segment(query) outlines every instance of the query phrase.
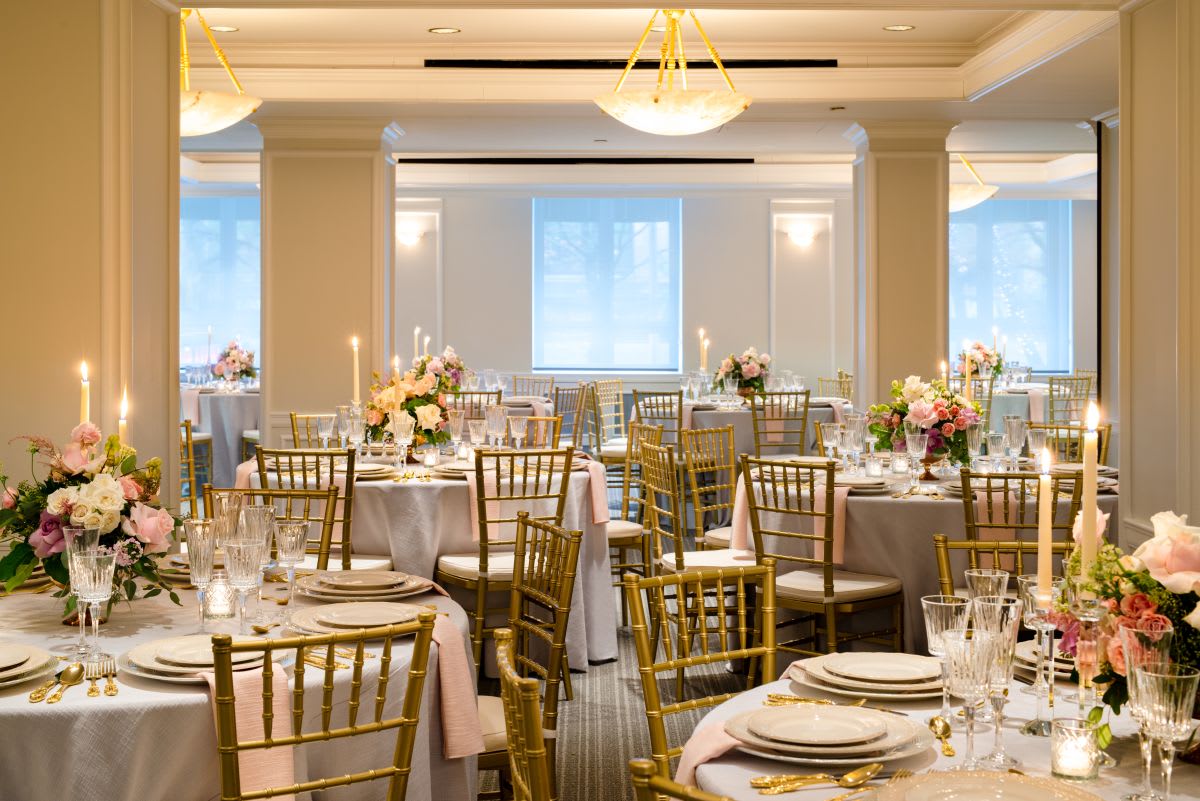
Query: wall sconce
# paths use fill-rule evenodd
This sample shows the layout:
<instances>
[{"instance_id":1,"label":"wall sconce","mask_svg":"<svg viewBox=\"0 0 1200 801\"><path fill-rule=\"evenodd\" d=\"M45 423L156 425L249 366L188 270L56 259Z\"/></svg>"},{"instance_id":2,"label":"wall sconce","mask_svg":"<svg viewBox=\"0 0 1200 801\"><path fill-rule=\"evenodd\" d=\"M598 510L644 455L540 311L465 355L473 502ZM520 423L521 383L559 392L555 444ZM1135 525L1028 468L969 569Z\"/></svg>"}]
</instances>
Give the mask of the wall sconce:
<instances>
[{"instance_id":1,"label":"wall sconce","mask_svg":"<svg viewBox=\"0 0 1200 801\"><path fill-rule=\"evenodd\" d=\"M801 247L808 247L812 245L817 235L817 231L813 225L808 223L794 223L788 228L787 233L788 237L794 245Z\"/></svg>"},{"instance_id":2,"label":"wall sconce","mask_svg":"<svg viewBox=\"0 0 1200 801\"><path fill-rule=\"evenodd\" d=\"M395 236L398 243L406 247L414 247L419 243L425 232L416 221L397 222Z\"/></svg>"}]
</instances>

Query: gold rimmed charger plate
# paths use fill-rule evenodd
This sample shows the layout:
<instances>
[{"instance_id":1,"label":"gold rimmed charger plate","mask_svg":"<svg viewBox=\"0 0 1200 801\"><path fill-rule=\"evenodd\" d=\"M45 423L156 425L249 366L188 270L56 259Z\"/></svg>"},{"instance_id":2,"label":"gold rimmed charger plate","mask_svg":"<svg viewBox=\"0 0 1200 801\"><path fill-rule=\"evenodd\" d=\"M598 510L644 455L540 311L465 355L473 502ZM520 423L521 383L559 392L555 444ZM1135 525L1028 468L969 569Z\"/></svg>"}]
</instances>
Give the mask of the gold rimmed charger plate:
<instances>
[{"instance_id":1,"label":"gold rimmed charger plate","mask_svg":"<svg viewBox=\"0 0 1200 801\"><path fill-rule=\"evenodd\" d=\"M786 676L797 684L814 689L820 690L836 696L873 700L903 702L929 699L941 697L941 690L903 693L872 690L846 688L828 684L806 672L799 661L790 665Z\"/></svg>"},{"instance_id":2,"label":"gold rimmed charger plate","mask_svg":"<svg viewBox=\"0 0 1200 801\"><path fill-rule=\"evenodd\" d=\"M859 690L893 692L898 694L923 693L941 690L941 679L925 682L903 683L872 682L846 678L839 676L824 669L824 660L821 656L807 660L804 665L804 670L815 678L828 684L853 690Z\"/></svg>"},{"instance_id":3,"label":"gold rimmed charger plate","mask_svg":"<svg viewBox=\"0 0 1200 801\"><path fill-rule=\"evenodd\" d=\"M819 659L824 670L837 676L858 681L892 684L908 684L928 682L941 678L941 664L935 658L903 653L879 653L861 652L834 654Z\"/></svg>"},{"instance_id":4,"label":"gold rimmed charger plate","mask_svg":"<svg viewBox=\"0 0 1200 801\"><path fill-rule=\"evenodd\" d=\"M752 745L742 742L737 746L740 751L755 756L776 761L815 766L854 766L874 762L887 763L914 757L926 752L936 744L935 738L926 728L914 724L914 735L912 740L905 745L885 753L867 756L858 754L838 756L819 754L802 754L789 752L773 748Z\"/></svg>"},{"instance_id":5,"label":"gold rimmed charger plate","mask_svg":"<svg viewBox=\"0 0 1200 801\"><path fill-rule=\"evenodd\" d=\"M348 571L330 571L319 573L313 576L320 585L337 590L394 590L405 585L414 577L403 572L387 570L350 570Z\"/></svg>"},{"instance_id":6,"label":"gold rimmed charger plate","mask_svg":"<svg viewBox=\"0 0 1200 801\"><path fill-rule=\"evenodd\" d=\"M364 601L319 608L312 614L312 619L318 624L329 628L345 630L353 630L400 624L415 619L422 609L414 605L394 602L378 602Z\"/></svg>"},{"instance_id":7,"label":"gold rimmed charger plate","mask_svg":"<svg viewBox=\"0 0 1200 801\"><path fill-rule=\"evenodd\" d=\"M22 666L23 670L17 671L5 678L0 678L0 688L6 688L37 680L41 680L53 675L59 670L59 666L63 663L52 655L31 667L32 661Z\"/></svg>"},{"instance_id":8,"label":"gold rimmed charger plate","mask_svg":"<svg viewBox=\"0 0 1200 801\"><path fill-rule=\"evenodd\" d=\"M784 743L791 747L831 746L842 747L877 741L888 733L888 722L882 713L857 708L828 705L797 705L754 710L745 720L746 728L754 735L765 740Z\"/></svg>"},{"instance_id":9,"label":"gold rimmed charger plate","mask_svg":"<svg viewBox=\"0 0 1200 801\"><path fill-rule=\"evenodd\" d=\"M58 663L57 658L49 652L36 646L19 644L18 646L26 649L27 659L19 664L10 667L0 672L0 684L6 685L18 683L26 680L31 676L41 672L52 663Z\"/></svg>"},{"instance_id":10,"label":"gold rimmed charger plate","mask_svg":"<svg viewBox=\"0 0 1200 801\"><path fill-rule=\"evenodd\" d=\"M0 645L0 677L4 672L20 668L28 663L32 655L31 647L19 644L5 643Z\"/></svg>"},{"instance_id":11,"label":"gold rimmed charger plate","mask_svg":"<svg viewBox=\"0 0 1200 801\"><path fill-rule=\"evenodd\" d=\"M385 587L372 587L356 588L348 586L334 586L322 582L322 574L300 577L296 582L297 588L310 595L343 599L369 599L384 595L400 596L420 593L428 590L432 582L422 577L410 575L401 583Z\"/></svg>"},{"instance_id":12,"label":"gold rimmed charger plate","mask_svg":"<svg viewBox=\"0 0 1200 801\"><path fill-rule=\"evenodd\" d=\"M357 629L351 628L344 628L324 625L316 619L317 614L332 607L328 606L323 606L298 609L290 615L287 626L297 632L316 634L343 633ZM400 604L396 602L371 602L408 607L413 610L412 615L409 619L415 619L424 608L408 604ZM338 608L353 604L338 604ZM361 628L372 628L376 626L358 627Z\"/></svg>"},{"instance_id":13,"label":"gold rimmed charger plate","mask_svg":"<svg viewBox=\"0 0 1200 801\"><path fill-rule=\"evenodd\" d=\"M153 659L157 662L172 666L196 669L213 666L212 636L205 634L196 634L157 640L145 645L153 647ZM231 661L236 665L261 659L261 654L253 652L231 652ZM235 638L235 642L253 641L257 638ZM139 646L132 650L139 650Z\"/></svg>"},{"instance_id":14,"label":"gold rimmed charger plate","mask_svg":"<svg viewBox=\"0 0 1200 801\"><path fill-rule=\"evenodd\" d=\"M873 760L878 756L887 755L896 750L910 746L916 738L920 725L902 716L879 712L875 713L887 718L885 733L877 740L867 743L827 746L790 744L761 736L750 729L749 721L752 716L768 710L751 710L727 720L724 725L726 733L745 745L798 757ZM799 707L778 707L777 709L795 709ZM860 710L868 713L873 710Z\"/></svg>"}]
</instances>

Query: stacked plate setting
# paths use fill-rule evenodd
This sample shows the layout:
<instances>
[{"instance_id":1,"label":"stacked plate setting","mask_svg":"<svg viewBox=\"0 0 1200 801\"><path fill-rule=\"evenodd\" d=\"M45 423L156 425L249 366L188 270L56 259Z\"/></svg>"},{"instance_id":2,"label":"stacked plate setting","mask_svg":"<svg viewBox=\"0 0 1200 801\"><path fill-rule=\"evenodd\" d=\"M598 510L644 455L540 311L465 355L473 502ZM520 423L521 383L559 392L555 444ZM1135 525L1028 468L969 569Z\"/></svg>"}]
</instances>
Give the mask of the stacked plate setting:
<instances>
[{"instance_id":1,"label":"stacked plate setting","mask_svg":"<svg viewBox=\"0 0 1200 801\"><path fill-rule=\"evenodd\" d=\"M941 698L941 667L939 661L930 657L899 653L833 653L832 654L795 662L788 669L788 677L796 683L834 695L885 701L905 701Z\"/></svg>"},{"instance_id":2,"label":"stacked plate setting","mask_svg":"<svg viewBox=\"0 0 1200 801\"><path fill-rule=\"evenodd\" d=\"M834 480L835 487L849 487L851 494L860 495L882 495L889 492L890 488L884 478L858 475L847 475L843 473L838 473Z\"/></svg>"},{"instance_id":3,"label":"stacked plate setting","mask_svg":"<svg viewBox=\"0 0 1200 801\"><path fill-rule=\"evenodd\" d=\"M38 679L42 679L56 672L59 660L49 652L37 647L14 643L0 644L0 688L11 686Z\"/></svg>"},{"instance_id":4,"label":"stacked plate setting","mask_svg":"<svg viewBox=\"0 0 1200 801\"><path fill-rule=\"evenodd\" d=\"M431 470L433 477L450 480L466 480L468 474L474 470L474 466L471 462L459 460L438 465Z\"/></svg>"},{"instance_id":5,"label":"stacked plate setting","mask_svg":"<svg viewBox=\"0 0 1200 801\"><path fill-rule=\"evenodd\" d=\"M779 761L818 765L851 765L899 760L918 755L933 745L934 738L919 721L877 710L833 705L801 704L795 706L773 707L745 712L725 722L725 732L740 742L739 750L758 756Z\"/></svg>"},{"instance_id":6,"label":"stacked plate setting","mask_svg":"<svg viewBox=\"0 0 1200 801\"><path fill-rule=\"evenodd\" d=\"M395 571L377 570L336 571L319 572L296 579L297 593L326 602L380 601L391 600L427 592L432 584L428 579Z\"/></svg>"},{"instance_id":7,"label":"stacked plate setting","mask_svg":"<svg viewBox=\"0 0 1200 801\"><path fill-rule=\"evenodd\" d=\"M356 463L354 468L356 481L360 481L383 480L391 477L393 473L393 469L388 465L380 463L368 462L363 463ZM343 474L347 472L346 465L340 465L335 468L335 472Z\"/></svg>"},{"instance_id":8,"label":"stacked plate setting","mask_svg":"<svg viewBox=\"0 0 1200 801\"><path fill-rule=\"evenodd\" d=\"M509 396L502 398L501 404L508 407L522 408L531 407L535 402L544 404L549 403L549 398L538 396Z\"/></svg>"},{"instance_id":9,"label":"stacked plate setting","mask_svg":"<svg viewBox=\"0 0 1200 801\"><path fill-rule=\"evenodd\" d=\"M404 603L371 601L335 605L301 608L290 615L288 627L301 633L314 634L338 633L403 623L416 619L425 607Z\"/></svg>"},{"instance_id":10,"label":"stacked plate setting","mask_svg":"<svg viewBox=\"0 0 1200 801\"><path fill-rule=\"evenodd\" d=\"M206 680L202 673L212 671L214 667L211 634L198 634L157 640L136 646L120 657L119 667L132 675L153 680L172 683L204 684ZM234 672L263 667L263 652L232 652L231 657ZM235 642L250 641L255 638L235 638ZM282 659L283 651L277 655Z\"/></svg>"},{"instance_id":11,"label":"stacked plate setting","mask_svg":"<svg viewBox=\"0 0 1200 801\"><path fill-rule=\"evenodd\" d=\"M169 583L187 589L192 588L189 558L188 553L178 553L169 555L159 563L159 575ZM218 550L214 555L213 564L214 570L223 568L223 552Z\"/></svg>"},{"instance_id":12,"label":"stacked plate setting","mask_svg":"<svg viewBox=\"0 0 1200 801\"><path fill-rule=\"evenodd\" d=\"M1014 655L1014 671L1019 675L1029 679L1035 679L1036 673L1038 656L1036 642L1032 640L1017 643ZM1074 668L1074 659L1058 650L1059 641L1055 639L1054 666L1056 680L1069 680Z\"/></svg>"}]
</instances>

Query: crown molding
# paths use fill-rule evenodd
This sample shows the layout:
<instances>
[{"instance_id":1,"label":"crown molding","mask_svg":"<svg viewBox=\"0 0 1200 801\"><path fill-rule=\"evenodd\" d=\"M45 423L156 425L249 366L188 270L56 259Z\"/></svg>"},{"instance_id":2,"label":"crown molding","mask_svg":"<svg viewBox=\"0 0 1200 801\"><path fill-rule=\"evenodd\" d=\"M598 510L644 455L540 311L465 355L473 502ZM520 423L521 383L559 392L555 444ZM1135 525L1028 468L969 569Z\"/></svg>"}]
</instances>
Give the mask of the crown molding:
<instances>
[{"instance_id":1,"label":"crown molding","mask_svg":"<svg viewBox=\"0 0 1200 801\"><path fill-rule=\"evenodd\" d=\"M1123 0L738 0L737 7L749 10L854 10L877 11L991 11L1080 10L1117 11ZM645 0L441 0L436 4L440 8L497 9L646 9ZM188 7L209 8L301 9L330 7L330 0L202 0L187 3ZM430 7L430 0L338 0L337 7L348 9L426 9ZM693 0L688 7L698 9L729 9L730 0Z\"/></svg>"},{"instance_id":2,"label":"crown molding","mask_svg":"<svg viewBox=\"0 0 1200 801\"><path fill-rule=\"evenodd\" d=\"M1110 129L1115 128L1119 126L1119 108L1115 108L1090 118L1094 122L1100 122Z\"/></svg>"},{"instance_id":3,"label":"crown molding","mask_svg":"<svg viewBox=\"0 0 1200 801\"><path fill-rule=\"evenodd\" d=\"M265 148L268 144L287 148L362 149L394 151L405 131L390 119L379 117L267 117L250 119L262 134Z\"/></svg>"},{"instance_id":4,"label":"crown molding","mask_svg":"<svg viewBox=\"0 0 1200 801\"><path fill-rule=\"evenodd\" d=\"M946 152L946 138L958 122L939 120L888 120L884 121L863 121L850 126L842 135L854 144L859 154L867 150L873 152Z\"/></svg>"}]
</instances>

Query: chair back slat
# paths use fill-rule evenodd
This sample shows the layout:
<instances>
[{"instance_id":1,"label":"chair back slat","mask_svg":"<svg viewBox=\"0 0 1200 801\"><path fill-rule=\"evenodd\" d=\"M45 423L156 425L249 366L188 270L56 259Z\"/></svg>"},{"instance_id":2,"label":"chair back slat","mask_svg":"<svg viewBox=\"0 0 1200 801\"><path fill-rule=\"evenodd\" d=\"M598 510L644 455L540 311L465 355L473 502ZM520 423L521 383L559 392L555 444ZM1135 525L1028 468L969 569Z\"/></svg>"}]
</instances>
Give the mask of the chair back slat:
<instances>
[{"instance_id":1,"label":"chair back slat","mask_svg":"<svg viewBox=\"0 0 1200 801\"><path fill-rule=\"evenodd\" d=\"M540 686L536 679L521 677L514 659L513 633L508 629L497 629L495 633L497 644L497 661L500 678L502 705L505 719L509 760L509 777L514 801L549 801L555 796L549 750L542 726L542 716L539 706Z\"/></svg>"},{"instance_id":2,"label":"chair back slat","mask_svg":"<svg viewBox=\"0 0 1200 801\"><path fill-rule=\"evenodd\" d=\"M964 468L960 471L963 494L965 528L967 540L1036 540L1038 525L1038 473L980 473ZM1057 540L1069 539L1074 521L1080 507L1082 487L1081 473L1056 473L1051 476L1051 489L1056 500L1052 505L1052 535ZM1069 501L1061 505L1059 499Z\"/></svg>"},{"instance_id":3,"label":"chair back slat","mask_svg":"<svg viewBox=\"0 0 1200 801\"><path fill-rule=\"evenodd\" d=\"M754 393L750 397L754 437L755 456L762 457L767 455L804 454L808 427L810 390Z\"/></svg>"},{"instance_id":4,"label":"chair back slat","mask_svg":"<svg viewBox=\"0 0 1200 801\"><path fill-rule=\"evenodd\" d=\"M1032 541L1014 540L989 540L985 541L963 540L950 540L945 534L933 534L933 540L938 573L939 595L955 595L955 575L961 576L963 570L1002 565L1019 575L1035 573L1037 569L1037 543ZM1054 569L1058 570L1062 560L1068 559L1073 548L1073 541L1056 541L1051 544L1051 552L1056 557ZM954 565L953 552L963 552L966 557L966 566L956 571Z\"/></svg>"},{"instance_id":5,"label":"chair back slat","mask_svg":"<svg viewBox=\"0 0 1200 801\"><path fill-rule=\"evenodd\" d=\"M333 448L339 449L345 447L336 426L336 415L323 413L304 413L290 412L290 419L292 435L292 444L294 448L312 449ZM321 421L327 421L332 424L331 433L327 443L322 443L319 431L319 425Z\"/></svg>"},{"instance_id":6,"label":"chair back slat","mask_svg":"<svg viewBox=\"0 0 1200 801\"><path fill-rule=\"evenodd\" d=\"M980 419L985 431L990 430L990 412L992 407L994 387L994 374L983 377L974 374L970 380L971 400L980 404ZM948 377L947 388L958 395L965 395L966 385L965 377L960 376Z\"/></svg>"},{"instance_id":7,"label":"chair back slat","mask_svg":"<svg viewBox=\"0 0 1200 801\"><path fill-rule=\"evenodd\" d=\"M556 386L554 390L554 410L556 415L560 417L560 436L568 437L568 443L578 450L589 444L588 435L588 400L590 396L588 385L582 382L573 387Z\"/></svg>"},{"instance_id":8,"label":"chair back slat","mask_svg":"<svg viewBox=\"0 0 1200 801\"><path fill-rule=\"evenodd\" d=\"M1042 430L1047 432L1046 445L1056 462L1082 462L1083 436L1088 430L1085 424L1051 423L1031 423L1027 424L1030 431ZM1113 424L1106 423L1097 427L1099 442L1098 460L1100 464L1108 465L1108 456ZM1029 454L1036 459L1036 454Z\"/></svg>"},{"instance_id":9,"label":"chair back slat","mask_svg":"<svg viewBox=\"0 0 1200 801\"><path fill-rule=\"evenodd\" d=\"M522 512L527 513L529 519L557 526L562 524L575 449L569 447L560 449L497 450L475 450L476 505L478 520L479 575L487 575L489 550L508 551L516 544L517 523Z\"/></svg>"},{"instance_id":10,"label":"chair back slat","mask_svg":"<svg viewBox=\"0 0 1200 801\"><path fill-rule=\"evenodd\" d=\"M1073 424L1082 423L1085 419L1086 406L1091 396L1092 378L1087 375L1077 375L1075 376L1052 376L1048 377L1048 422L1054 424L1062 423Z\"/></svg>"},{"instance_id":11,"label":"chair back slat","mask_svg":"<svg viewBox=\"0 0 1200 801\"><path fill-rule=\"evenodd\" d=\"M655 561L662 560L665 551L664 542L668 542L677 570L684 570L686 527L683 522L676 461L673 449L666 446L656 446L643 441L640 446L639 466L645 489L645 523L651 539L652 551Z\"/></svg>"},{"instance_id":12,"label":"chair back slat","mask_svg":"<svg viewBox=\"0 0 1200 801\"><path fill-rule=\"evenodd\" d=\"M640 465L642 442L657 446L661 445L662 427L649 425L635 421L630 423L626 457L623 467L622 488L622 496L620 510L620 519L641 523L645 520L645 492L643 476Z\"/></svg>"},{"instance_id":13,"label":"chair back slat","mask_svg":"<svg viewBox=\"0 0 1200 801\"><path fill-rule=\"evenodd\" d=\"M181 513L183 504L187 504L186 517L193 518L199 516L197 479L191 419L186 419L180 423L180 479Z\"/></svg>"},{"instance_id":14,"label":"chair back slat","mask_svg":"<svg viewBox=\"0 0 1200 801\"><path fill-rule=\"evenodd\" d=\"M711 528L727 525L733 510L738 468L735 452L734 425L711 429L692 429L683 431L683 452L688 489L695 518L694 526L697 538Z\"/></svg>"},{"instance_id":15,"label":"chair back slat","mask_svg":"<svg viewBox=\"0 0 1200 801\"><path fill-rule=\"evenodd\" d=\"M342 569L350 570L352 547L352 532L356 453L354 448L338 449L275 449L260 447L256 455L260 488L275 486L284 489L322 489L334 486L340 491L334 521L338 534ZM318 569L326 570L333 543L310 543L307 551L318 555ZM324 510L315 510L305 503L302 517L289 507L288 519L317 522L317 515L324 516Z\"/></svg>"},{"instance_id":16,"label":"chair back slat","mask_svg":"<svg viewBox=\"0 0 1200 801\"><path fill-rule=\"evenodd\" d=\"M609 441L623 439L626 435L626 426L623 383L619 378L593 381L589 386L589 399L591 403L590 421L592 434L592 448L598 453L600 448Z\"/></svg>"},{"instance_id":17,"label":"chair back slat","mask_svg":"<svg viewBox=\"0 0 1200 801\"><path fill-rule=\"evenodd\" d=\"M513 375L512 380L512 396L525 396L545 398L550 399L554 392L555 380L553 376L539 375Z\"/></svg>"},{"instance_id":18,"label":"chair back slat","mask_svg":"<svg viewBox=\"0 0 1200 801\"><path fill-rule=\"evenodd\" d=\"M501 390L491 391L464 390L447 397L447 407L464 410L465 419L484 419L486 415L486 410L488 406L501 404Z\"/></svg>"},{"instance_id":19,"label":"chair back slat","mask_svg":"<svg viewBox=\"0 0 1200 801\"><path fill-rule=\"evenodd\" d=\"M633 393L634 409L634 417L637 421L650 425L661 425L663 429L662 445L672 448L678 458L682 456L681 452L683 424L683 393L681 389L671 392L643 392L635 389Z\"/></svg>"}]
</instances>

